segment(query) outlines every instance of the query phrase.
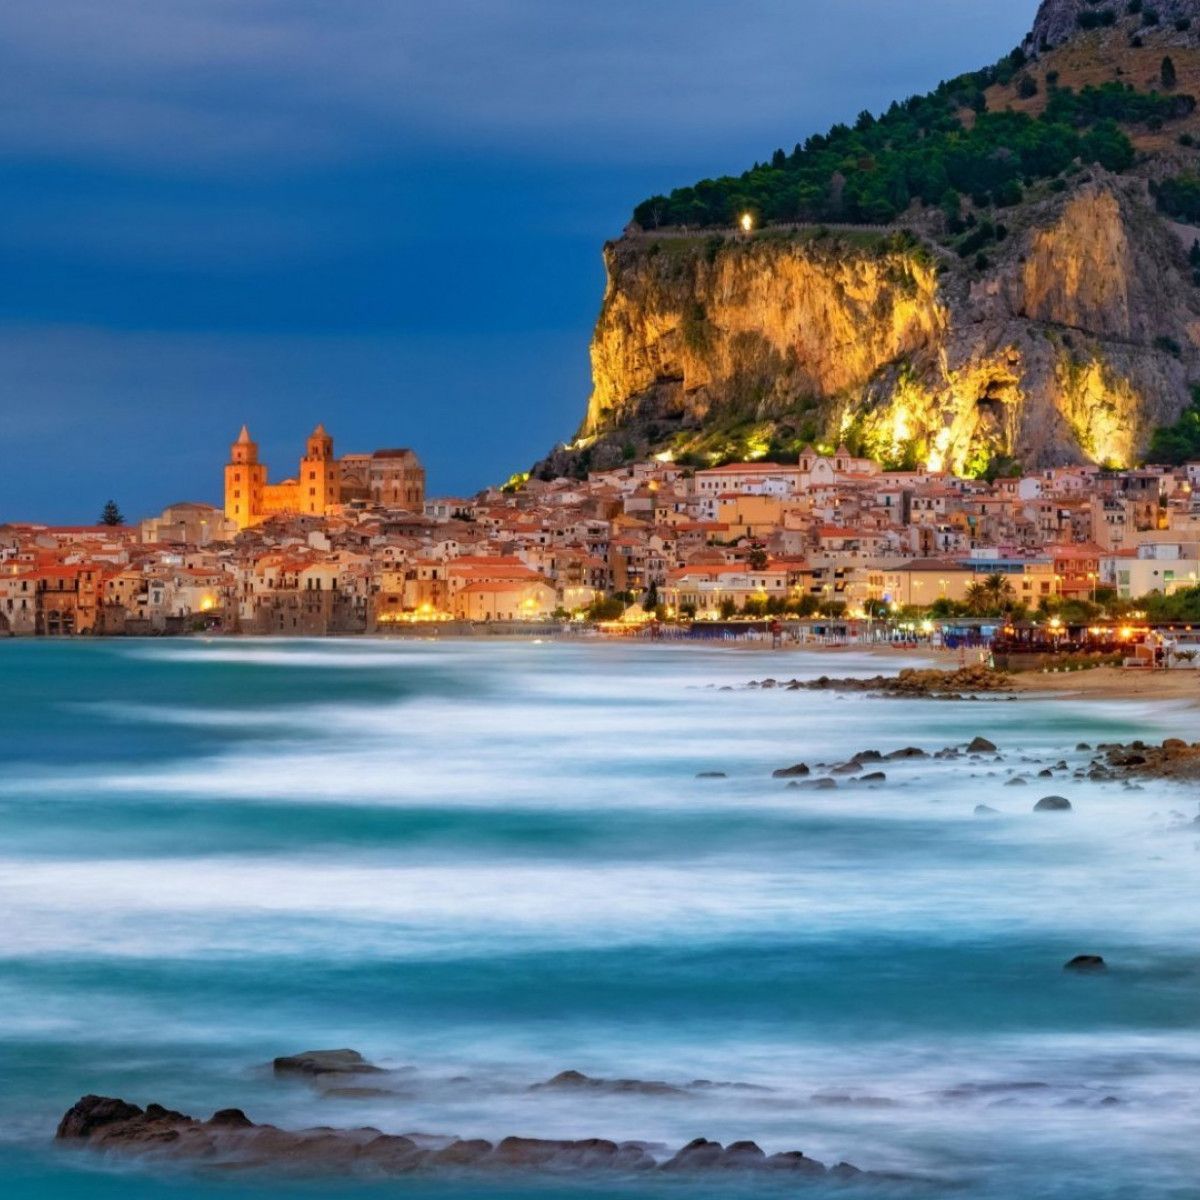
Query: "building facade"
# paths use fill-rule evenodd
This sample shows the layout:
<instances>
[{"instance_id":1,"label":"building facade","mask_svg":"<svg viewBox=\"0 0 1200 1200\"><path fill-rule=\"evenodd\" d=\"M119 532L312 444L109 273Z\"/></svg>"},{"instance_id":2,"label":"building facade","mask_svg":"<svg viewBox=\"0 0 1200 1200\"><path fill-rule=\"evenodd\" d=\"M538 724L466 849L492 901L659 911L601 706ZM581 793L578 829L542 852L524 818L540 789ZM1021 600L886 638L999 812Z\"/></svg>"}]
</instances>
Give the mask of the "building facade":
<instances>
[{"instance_id":1,"label":"building facade","mask_svg":"<svg viewBox=\"0 0 1200 1200\"><path fill-rule=\"evenodd\" d=\"M257 525L275 515L327 516L347 505L373 505L422 513L425 500L425 473L419 458L410 448L381 449L369 454L352 454L336 458L332 438L320 423L307 439L296 477L270 484L267 466L260 461L258 448L245 425L231 448L230 458L224 469L224 512L240 531Z\"/></svg>"}]
</instances>

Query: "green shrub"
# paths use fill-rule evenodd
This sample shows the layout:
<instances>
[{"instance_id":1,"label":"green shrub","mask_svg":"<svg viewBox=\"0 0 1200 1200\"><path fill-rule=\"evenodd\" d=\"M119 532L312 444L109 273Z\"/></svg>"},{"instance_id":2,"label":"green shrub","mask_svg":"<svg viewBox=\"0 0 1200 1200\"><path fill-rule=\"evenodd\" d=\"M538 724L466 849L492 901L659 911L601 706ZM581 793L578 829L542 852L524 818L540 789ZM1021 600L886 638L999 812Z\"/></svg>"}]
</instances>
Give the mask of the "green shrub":
<instances>
[{"instance_id":1,"label":"green shrub","mask_svg":"<svg viewBox=\"0 0 1200 1200\"><path fill-rule=\"evenodd\" d=\"M1190 223L1200 223L1200 176L1190 171L1182 174L1159 181L1154 190L1158 209L1162 212L1176 219Z\"/></svg>"},{"instance_id":2,"label":"green shrub","mask_svg":"<svg viewBox=\"0 0 1200 1200\"><path fill-rule=\"evenodd\" d=\"M1178 465L1200 457L1200 388L1194 388L1192 402L1174 425L1159 428L1153 433L1148 452L1149 461L1173 465Z\"/></svg>"}]
</instances>

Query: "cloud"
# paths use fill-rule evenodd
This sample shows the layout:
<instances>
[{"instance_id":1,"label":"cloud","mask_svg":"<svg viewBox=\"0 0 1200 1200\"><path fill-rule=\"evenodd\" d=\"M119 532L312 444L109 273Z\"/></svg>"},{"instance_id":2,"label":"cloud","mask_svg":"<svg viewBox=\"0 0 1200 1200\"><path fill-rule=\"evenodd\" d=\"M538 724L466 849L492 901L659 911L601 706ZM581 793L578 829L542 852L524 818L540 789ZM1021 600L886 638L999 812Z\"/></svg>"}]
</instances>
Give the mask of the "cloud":
<instances>
[{"instance_id":1,"label":"cloud","mask_svg":"<svg viewBox=\"0 0 1200 1200\"><path fill-rule=\"evenodd\" d=\"M965 46L989 54L1015 42L1032 18L1036 0L921 0L920 37L913 37L913 6L889 0L744 0L736 4L669 0L650 5L632 0L322 0L8 0L0 9L0 41L6 48L0 82L0 144L7 152L207 171L241 172L390 154L433 138L481 150L502 141L508 149L587 162L636 149L648 160L690 162L700 146L720 147L768 128L793 139L844 114L847 91L883 105L924 65L932 84L938 75L973 65Z\"/></svg>"}]
</instances>

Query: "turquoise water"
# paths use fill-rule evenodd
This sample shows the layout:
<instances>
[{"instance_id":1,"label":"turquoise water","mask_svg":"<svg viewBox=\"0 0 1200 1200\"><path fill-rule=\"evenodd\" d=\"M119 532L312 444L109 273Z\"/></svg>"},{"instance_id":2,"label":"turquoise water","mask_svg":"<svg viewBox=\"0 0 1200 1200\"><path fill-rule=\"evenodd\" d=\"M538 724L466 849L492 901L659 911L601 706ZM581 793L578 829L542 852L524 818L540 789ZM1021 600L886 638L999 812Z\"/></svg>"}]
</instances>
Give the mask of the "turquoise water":
<instances>
[{"instance_id":1,"label":"turquoise water","mask_svg":"<svg viewBox=\"0 0 1200 1200\"><path fill-rule=\"evenodd\" d=\"M802 1185L803 1194L1060 1198L1194 1197L1200 1100L1200 916L1195 792L1151 784L1139 792L1060 779L1043 787L1004 788L1008 768L1082 758L1077 741L1194 734L1195 715L1165 706L1071 705L1061 701L926 703L779 691L719 690L752 678L878 671L877 659L695 647L539 643L225 642L2 643L0 745L0 1158L6 1196L119 1198L281 1196L723 1196L796 1190L767 1180L393 1180L385 1184L222 1180L177 1168L135 1169L60 1150L49 1139L63 1110L89 1090L200 1113L236 1104L257 1120L483 1136L607 1136L681 1144L696 1136L737 1139L917 1178L886 1185ZM999 743L1006 761L890 763L880 790L796 791L769 776L774 767L914 744L933 750L980 733ZM349 1099L274 1080L264 1066L276 1054L347 1045L397 1072L392 1096ZM529 1091L568 1067L599 1077L728 1083L675 1097ZM1078 952L1103 953L1113 968L1102 978L1064 975L1061 963ZM1042 791L1070 795L1077 811L1062 817L1030 813ZM1003 810L999 818L974 817L977 802Z\"/></svg>"}]
</instances>

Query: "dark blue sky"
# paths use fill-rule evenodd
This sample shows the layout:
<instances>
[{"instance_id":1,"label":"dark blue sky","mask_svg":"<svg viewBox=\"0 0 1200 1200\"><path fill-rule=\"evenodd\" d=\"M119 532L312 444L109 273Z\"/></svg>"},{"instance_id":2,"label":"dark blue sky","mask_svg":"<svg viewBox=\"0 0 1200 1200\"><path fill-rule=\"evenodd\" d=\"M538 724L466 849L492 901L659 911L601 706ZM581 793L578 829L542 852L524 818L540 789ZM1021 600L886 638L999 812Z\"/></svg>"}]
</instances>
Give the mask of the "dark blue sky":
<instances>
[{"instance_id":1,"label":"dark blue sky","mask_svg":"<svg viewBox=\"0 0 1200 1200\"><path fill-rule=\"evenodd\" d=\"M589 393L587 342L603 289L600 248L644 195L742 168L816 131L1000 57L1030 26L1037 0L657 0L173 0L4 0L0 23L0 518L90 522L110 495L134 518L181 498L219 501L220 466L241 422L249 422L277 479L293 471L305 433L324 419L342 451L411 444L425 459L433 492L469 492L523 467L575 430Z\"/></svg>"}]
</instances>

